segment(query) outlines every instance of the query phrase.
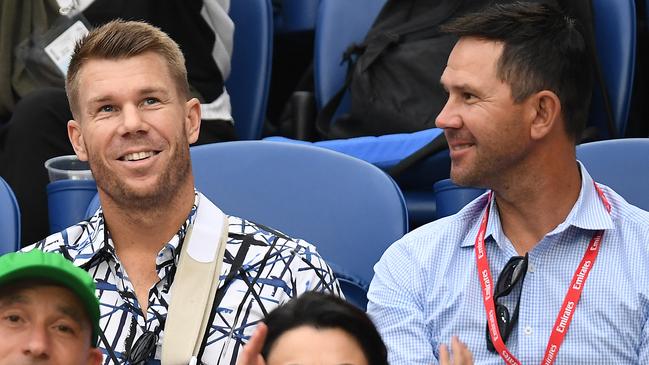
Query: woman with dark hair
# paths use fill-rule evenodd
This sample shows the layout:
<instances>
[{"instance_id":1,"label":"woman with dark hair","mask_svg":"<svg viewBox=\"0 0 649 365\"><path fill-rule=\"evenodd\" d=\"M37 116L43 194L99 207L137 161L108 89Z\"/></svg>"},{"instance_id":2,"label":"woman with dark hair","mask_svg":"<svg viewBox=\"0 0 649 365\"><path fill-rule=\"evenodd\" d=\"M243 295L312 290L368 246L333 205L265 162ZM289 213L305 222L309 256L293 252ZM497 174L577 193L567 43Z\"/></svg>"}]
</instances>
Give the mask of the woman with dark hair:
<instances>
[{"instance_id":1,"label":"woman with dark hair","mask_svg":"<svg viewBox=\"0 0 649 365\"><path fill-rule=\"evenodd\" d=\"M387 365L387 350L374 324L366 314L351 304L336 296L315 292L308 292L271 311L259 326L243 351L237 365L278 365L293 364L308 365L312 364L333 365ZM454 364L472 364L471 357L466 346L454 337L452 344L454 356ZM451 364L448 351L444 345L440 353L441 364Z\"/></svg>"}]
</instances>

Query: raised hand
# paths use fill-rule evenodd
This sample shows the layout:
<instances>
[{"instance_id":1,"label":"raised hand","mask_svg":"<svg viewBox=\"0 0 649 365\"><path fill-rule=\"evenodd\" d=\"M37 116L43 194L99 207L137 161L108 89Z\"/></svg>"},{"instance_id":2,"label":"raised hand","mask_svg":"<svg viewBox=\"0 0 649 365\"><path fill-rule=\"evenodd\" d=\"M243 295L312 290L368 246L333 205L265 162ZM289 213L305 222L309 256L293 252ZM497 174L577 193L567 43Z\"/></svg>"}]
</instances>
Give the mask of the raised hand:
<instances>
[{"instance_id":1,"label":"raised hand","mask_svg":"<svg viewBox=\"0 0 649 365\"><path fill-rule=\"evenodd\" d=\"M266 325L262 322L260 322L257 327L253 335L248 343L244 347L242 353L237 362L237 365L266 365L265 361L261 354L262 349L264 344L268 329Z\"/></svg>"},{"instance_id":2,"label":"raised hand","mask_svg":"<svg viewBox=\"0 0 649 365\"><path fill-rule=\"evenodd\" d=\"M457 336L453 336L451 346L453 355L453 359L451 360L448 348L445 344L441 344L439 351L439 360L440 365L472 365L473 363L472 355L470 351L467 346L458 339Z\"/></svg>"}]
</instances>

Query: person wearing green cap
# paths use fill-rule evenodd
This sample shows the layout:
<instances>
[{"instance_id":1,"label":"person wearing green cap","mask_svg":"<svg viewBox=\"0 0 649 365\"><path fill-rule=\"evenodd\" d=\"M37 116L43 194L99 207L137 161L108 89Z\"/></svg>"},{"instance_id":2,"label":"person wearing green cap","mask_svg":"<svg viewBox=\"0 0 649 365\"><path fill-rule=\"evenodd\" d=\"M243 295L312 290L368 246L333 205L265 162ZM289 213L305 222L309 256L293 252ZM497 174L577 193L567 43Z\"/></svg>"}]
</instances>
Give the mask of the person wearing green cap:
<instances>
[{"instance_id":1,"label":"person wearing green cap","mask_svg":"<svg viewBox=\"0 0 649 365\"><path fill-rule=\"evenodd\" d=\"M99 332L99 302L95 295L95 285L91 277L83 270L76 267L61 255L56 253L45 253L39 250L33 250L26 253L10 253L0 257L0 339L0 365L19 364L63 364L67 365L100 364L102 360L102 353L97 347Z\"/></svg>"}]
</instances>

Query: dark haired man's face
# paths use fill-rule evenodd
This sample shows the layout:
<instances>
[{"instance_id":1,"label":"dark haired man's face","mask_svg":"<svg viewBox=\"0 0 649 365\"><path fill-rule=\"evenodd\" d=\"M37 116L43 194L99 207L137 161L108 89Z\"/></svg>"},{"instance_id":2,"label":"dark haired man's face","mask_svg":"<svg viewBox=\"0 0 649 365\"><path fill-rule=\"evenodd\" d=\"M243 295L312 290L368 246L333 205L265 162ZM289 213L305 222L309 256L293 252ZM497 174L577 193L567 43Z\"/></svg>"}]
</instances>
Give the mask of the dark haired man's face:
<instances>
[{"instance_id":1,"label":"dark haired man's face","mask_svg":"<svg viewBox=\"0 0 649 365\"><path fill-rule=\"evenodd\" d=\"M0 365L54 364L67 365L100 364L102 360L102 355L99 349L91 347L91 324L78 298L69 290L58 286L45 285L11 290L0 295Z\"/></svg>"},{"instance_id":2,"label":"dark haired man's face","mask_svg":"<svg viewBox=\"0 0 649 365\"><path fill-rule=\"evenodd\" d=\"M443 128L449 145L452 163L451 176L454 182L460 185L492 188L501 183L501 178L510 176L527 154L530 138L529 129L525 121L524 106L514 102L509 85L497 77L497 64L504 46L500 43L473 38L461 38L450 54L446 68L441 78L441 83L449 94L448 101L436 119L436 127Z\"/></svg>"},{"instance_id":3,"label":"dark haired man's face","mask_svg":"<svg viewBox=\"0 0 649 365\"><path fill-rule=\"evenodd\" d=\"M87 61L79 72L78 119L68 124L70 139L80 160L88 160L99 189L114 204L124 208L153 208L169 200L186 184L193 184L190 174L189 144L197 140L200 121L199 102L195 99L186 102L179 93L165 61L161 56L151 52L129 58L116 60L94 59Z\"/></svg>"}]
</instances>

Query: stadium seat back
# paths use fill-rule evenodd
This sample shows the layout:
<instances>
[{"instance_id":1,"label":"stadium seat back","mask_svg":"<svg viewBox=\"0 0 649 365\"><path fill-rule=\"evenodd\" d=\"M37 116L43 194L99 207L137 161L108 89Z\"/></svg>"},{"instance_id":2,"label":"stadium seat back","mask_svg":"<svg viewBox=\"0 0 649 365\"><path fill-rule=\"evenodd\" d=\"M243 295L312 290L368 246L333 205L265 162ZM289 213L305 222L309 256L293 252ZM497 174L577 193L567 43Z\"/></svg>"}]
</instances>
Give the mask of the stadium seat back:
<instances>
[{"instance_id":1,"label":"stadium seat back","mask_svg":"<svg viewBox=\"0 0 649 365\"><path fill-rule=\"evenodd\" d=\"M315 95L318 109L322 108L338 91L344 83L347 69L347 65L342 63L342 55L350 44L362 42L386 0L321 0L315 30L314 63ZM338 110L349 110L349 98L345 97Z\"/></svg>"},{"instance_id":2,"label":"stadium seat back","mask_svg":"<svg viewBox=\"0 0 649 365\"><path fill-rule=\"evenodd\" d=\"M581 144L577 148L577 157L585 166L595 181L611 187L629 202L645 210L649 210L649 138L631 138L627 139L614 139Z\"/></svg>"},{"instance_id":3,"label":"stadium seat back","mask_svg":"<svg viewBox=\"0 0 649 365\"><path fill-rule=\"evenodd\" d=\"M0 176L0 255L10 252L17 251L20 247L20 234L21 230L20 219L20 210L15 196L9 185Z\"/></svg>"},{"instance_id":4,"label":"stadium seat back","mask_svg":"<svg viewBox=\"0 0 649 365\"><path fill-rule=\"evenodd\" d=\"M225 84L231 99L232 113L235 123L235 127L239 138L247 140L260 138L265 119L271 74L273 33L273 18L271 0L236 0L230 2L230 16L235 25L231 73Z\"/></svg>"},{"instance_id":5,"label":"stadium seat back","mask_svg":"<svg viewBox=\"0 0 649 365\"><path fill-rule=\"evenodd\" d=\"M197 188L225 212L273 227L293 237L304 239L316 245L319 253L331 264L336 274L344 278L343 288L348 297L360 307L364 307L366 299L356 294L365 292L373 275L373 267L388 246L407 232L408 227L406 206L400 190L391 178L378 168L366 162L343 154L313 146L264 141L240 141L199 146L192 148L191 153Z\"/></svg>"},{"instance_id":6,"label":"stadium seat back","mask_svg":"<svg viewBox=\"0 0 649 365\"><path fill-rule=\"evenodd\" d=\"M624 137L628 122L635 69L636 55L636 9L634 0L592 0L596 47L599 60L610 100L615 130L618 137ZM611 137L608 133L606 114L600 89L596 87L594 91L592 100L589 125L597 126L602 137Z\"/></svg>"}]
</instances>

